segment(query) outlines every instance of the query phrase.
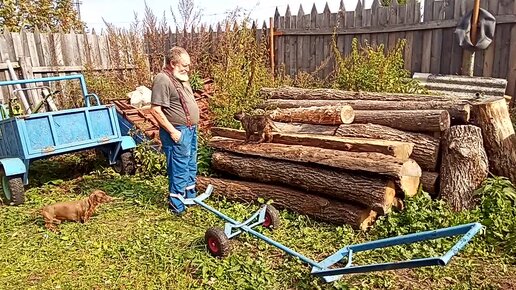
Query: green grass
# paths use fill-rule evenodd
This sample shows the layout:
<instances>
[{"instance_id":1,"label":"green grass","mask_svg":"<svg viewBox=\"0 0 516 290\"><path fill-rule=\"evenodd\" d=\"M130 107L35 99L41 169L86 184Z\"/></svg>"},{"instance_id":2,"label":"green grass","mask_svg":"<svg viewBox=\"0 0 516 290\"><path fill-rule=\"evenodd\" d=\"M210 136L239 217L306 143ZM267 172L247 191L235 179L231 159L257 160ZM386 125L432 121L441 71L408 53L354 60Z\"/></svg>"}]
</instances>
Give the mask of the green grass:
<instances>
[{"instance_id":1,"label":"green grass","mask_svg":"<svg viewBox=\"0 0 516 290\"><path fill-rule=\"evenodd\" d=\"M78 164L66 158L42 162L33 172L37 184L28 189L26 203L18 207L0 206L0 289L510 289L516 286L516 266L511 264L501 249L487 249L484 234L480 235L446 266L371 273L346 276L337 282L327 284L310 275L310 267L260 240L245 234L232 240L233 249L229 257L222 260L209 256L203 240L205 231L212 226L223 226L223 221L199 207L193 207L182 217L171 216L165 207L164 197L167 181L163 176L141 178L121 176L106 168L76 178L77 172L63 170L59 180L54 176L44 177L48 168ZM281 215L282 226L273 232L262 228L258 230L313 259L321 260L343 246L393 235L399 232L432 229L437 225L467 221L468 217L451 221L449 214L443 214L430 223L423 208L433 204L422 196L407 203L406 211L392 214L390 218L380 220L375 230L367 234L357 232L346 226L337 226L314 221L302 215L282 210ZM116 202L103 205L87 224L65 223L59 226L60 234L47 232L38 211L44 205L59 201L83 198L94 188L99 188L120 199ZM404 248L400 247L357 255L357 263L394 260L442 253L454 241L441 241ZM206 202L237 220L243 220L259 208L259 203L249 204L227 201L221 196L213 196ZM99 168L89 160L89 167L82 163L83 168ZM444 212L440 205L430 211ZM412 227L404 227L410 216ZM478 217L472 214L471 219Z\"/></svg>"}]
</instances>

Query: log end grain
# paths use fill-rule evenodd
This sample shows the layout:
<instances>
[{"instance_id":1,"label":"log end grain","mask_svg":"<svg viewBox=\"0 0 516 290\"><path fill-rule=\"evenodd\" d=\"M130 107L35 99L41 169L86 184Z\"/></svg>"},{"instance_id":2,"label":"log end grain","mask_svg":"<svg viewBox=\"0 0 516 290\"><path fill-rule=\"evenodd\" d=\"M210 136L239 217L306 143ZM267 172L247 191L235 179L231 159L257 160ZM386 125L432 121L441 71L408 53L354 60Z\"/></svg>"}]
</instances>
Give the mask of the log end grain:
<instances>
[{"instance_id":1,"label":"log end grain","mask_svg":"<svg viewBox=\"0 0 516 290\"><path fill-rule=\"evenodd\" d=\"M353 123L355 115L352 107L348 105L343 105L345 106L341 106L340 115L340 119L342 124L349 124Z\"/></svg>"},{"instance_id":2,"label":"log end grain","mask_svg":"<svg viewBox=\"0 0 516 290\"><path fill-rule=\"evenodd\" d=\"M385 187L385 192L384 196L383 203L377 203L373 204L371 209L376 212L378 216L386 215L386 214L390 212L392 207L395 203L396 195L396 185L394 181L391 180L390 179Z\"/></svg>"},{"instance_id":3,"label":"log end grain","mask_svg":"<svg viewBox=\"0 0 516 290\"><path fill-rule=\"evenodd\" d=\"M378 215L375 211L371 210L366 210L361 213L359 217L359 221L357 221L358 227L361 231L366 231L372 227L375 223L378 216Z\"/></svg>"},{"instance_id":4,"label":"log end grain","mask_svg":"<svg viewBox=\"0 0 516 290\"><path fill-rule=\"evenodd\" d=\"M405 197L411 197L417 194L419 188L422 172L421 167L413 160L411 159L403 163L400 174L400 179L399 177L398 185L403 192Z\"/></svg>"}]
</instances>

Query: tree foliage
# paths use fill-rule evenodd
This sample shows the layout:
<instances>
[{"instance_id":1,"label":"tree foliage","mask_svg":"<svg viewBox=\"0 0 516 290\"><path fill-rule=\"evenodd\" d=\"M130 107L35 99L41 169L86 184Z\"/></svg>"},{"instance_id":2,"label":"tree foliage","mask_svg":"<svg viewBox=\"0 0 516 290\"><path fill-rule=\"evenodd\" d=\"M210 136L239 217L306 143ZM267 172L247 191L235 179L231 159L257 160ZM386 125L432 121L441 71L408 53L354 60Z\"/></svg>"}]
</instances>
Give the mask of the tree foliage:
<instances>
[{"instance_id":1,"label":"tree foliage","mask_svg":"<svg viewBox=\"0 0 516 290\"><path fill-rule=\"evenodd\" d=\"M55 32L61 29L65 31L74 30L81 30L86 26L79 18L77 11L73 8L73 4L71 0L5 0L0 2L0 30L19 31L23 29L32 31L37 27Z\"/></svg>"}]
</instances>

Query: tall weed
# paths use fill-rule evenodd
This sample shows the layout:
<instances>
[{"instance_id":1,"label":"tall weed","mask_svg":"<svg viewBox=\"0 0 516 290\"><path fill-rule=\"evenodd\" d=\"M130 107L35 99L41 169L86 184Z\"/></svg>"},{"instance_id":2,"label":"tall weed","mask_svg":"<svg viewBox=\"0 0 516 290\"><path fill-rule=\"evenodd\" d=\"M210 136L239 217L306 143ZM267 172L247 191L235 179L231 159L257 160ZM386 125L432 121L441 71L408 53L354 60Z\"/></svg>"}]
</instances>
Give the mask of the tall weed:
<instances>
[{"instance_id":1,"label":"tall weed","mask_svg":"<svg viewBox=\"0 0 516 290\"><path fill-rule=\"evenodd\" d=\"M352 50L350 55L346 56L342 56L336 45L335 38L333 42L333 50L336 60L336 67L334 87L345 90L358 91L383 92L402 93L424 93L427 91L415 80L410 78L410 72L404 68L403 50L406 42L404 39L399 40L394 48L385 54L383 44L374 47L368 44L363 47L359 47L358 41L355 37L352 42Z\"/></svg>"},{"instance_id":2,"label":"tall weed","mask_svg":"<svg viewBox=\"0 0 516 290\"><path fill-rule=\"evenodd\" d=\"M215 117L215 124L218 126L231 127L238 127L238 123L233 118L234 113L241 110L245 111L251 109L261 102L259 95L259 90L263 87L274 85L268 65L267 50L265 41L257 42L253 28L249 28L247 20L243 20L239 28L236 22L231 30L228 22L226 22L226 31L217 42L216 51L217 62L212 67L212 71L215 87L215 91L210 104Z\"/></svg>"}]
</instances>

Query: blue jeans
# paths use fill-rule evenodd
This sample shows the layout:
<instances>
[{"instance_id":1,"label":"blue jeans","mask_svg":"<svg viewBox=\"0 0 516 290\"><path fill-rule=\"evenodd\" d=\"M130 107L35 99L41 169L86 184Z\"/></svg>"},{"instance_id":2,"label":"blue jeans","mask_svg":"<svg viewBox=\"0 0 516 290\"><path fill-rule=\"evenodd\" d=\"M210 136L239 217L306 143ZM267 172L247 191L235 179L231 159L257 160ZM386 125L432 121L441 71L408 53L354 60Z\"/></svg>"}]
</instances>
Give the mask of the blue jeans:
<instances>
[{"instance_id":1,"label":"blue jeans","mask_svg":"<svg viewBox=\"0 0 516 290\"><path fill-rule=\"evenodd\" d=\"M193 198L197 196L196 186L195 188L197 169L197 126L194 125L190 127L182 125L176 125L175 128L181 132L181 138L177 143L172 140L169 133L160 128L160 139L162 143L162 149L166 155L167 171L169 183L169 208L176 213L182 213L185 209L185 205L175 196L180 195L187 198Z\"/></svg>"}]
</instances>

